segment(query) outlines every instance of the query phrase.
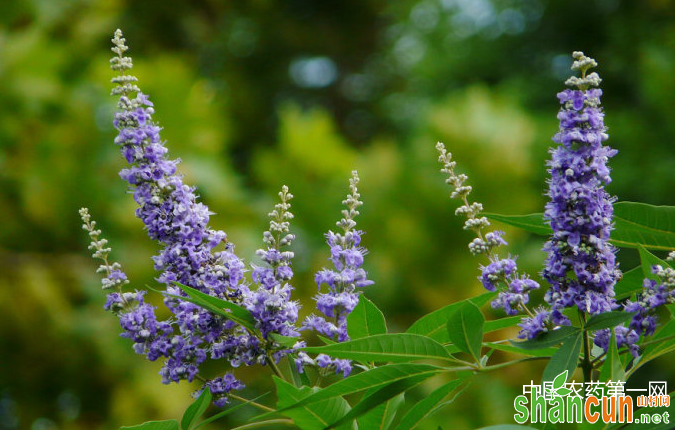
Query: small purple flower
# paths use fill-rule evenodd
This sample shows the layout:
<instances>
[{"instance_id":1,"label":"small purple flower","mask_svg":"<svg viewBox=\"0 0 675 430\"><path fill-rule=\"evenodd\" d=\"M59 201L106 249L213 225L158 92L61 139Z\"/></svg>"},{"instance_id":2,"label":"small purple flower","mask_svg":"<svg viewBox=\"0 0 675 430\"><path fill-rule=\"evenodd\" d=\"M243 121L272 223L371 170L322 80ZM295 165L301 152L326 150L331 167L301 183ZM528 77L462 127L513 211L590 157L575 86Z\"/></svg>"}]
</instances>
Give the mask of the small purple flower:
<instances>
[{"instance_id":1,"label":"small purple flower","mask_svg":"<svg viewBox=\"0 0 675 430\"><path fill-rule=\"evenodd\" d=\"M505 282L511 275L515 273L517 266L514 260L510 258L498 260L495 256L488 266L481 266L481 275L480 279L484 287L489 291L496 291L497 285L500 281Z\"/></svg>"},{"instance_id":2,"label":"small purple flower","mask_svg":"<svg viewBox=\"0 0 675 430\"><path fill-rule=\"evenodd\" d=\"M548 331L548 328L551 323L550 316L550 311L541 307L535 310L534 316L528 317L524 317L518 325L522 328L517 336L522 339L532 339L539 335L540 333Z\"/></svg>"},{"instance_id":3,"label":"small purple flower","mask_svg":"<svg viewBox=\"0 0 675 430\"><path fill-rule=\"evenodd\" d=\"M229 402L228 395L231 391L244 389L246 387L229 372L222 377L216 378L209 381L204 385L208 388L212 395L214 406L222 408Z\"/></svg>"},{"instance_id":4,"label":"small purple flower","mask_svg":"<svg viewBox=\"0 0 675 430\"><path fill-rule=\"evenodd\" d=\"M316 365L321 368L334 368L336 373L342 373L343 377L347 377L351 372L352 368L351 361L346 359L334 359L324 354L319 354L315 360Z\"/></svg>"},{"instance_id":5,"label":"small purple flower","mask_svg":"<svg viewBox=\"0 0 675 430\"><path fill-rule=\"evenodd\" d=\"M616 326L614 329L616 339L617 349L626 346L634 357L639 357L639 348L637 344L640 335L633 329L622 326ZM606 351L608 350L611 334L610 329L604 329L595 332L594 339L594 344Z\"/></svg>"},{"instance_id":6,"label":"small purple flower","mask_svg":"<svg viewBox=\"0 0 675 430\"><path fill-rule=\"evenodd\" d=\"M332 358L327 355L323 354L319 354L316 358L315 361L318 367L323 368L325 368L331 365L333 361L332 362Z\"/></svg>"}]
</instances>

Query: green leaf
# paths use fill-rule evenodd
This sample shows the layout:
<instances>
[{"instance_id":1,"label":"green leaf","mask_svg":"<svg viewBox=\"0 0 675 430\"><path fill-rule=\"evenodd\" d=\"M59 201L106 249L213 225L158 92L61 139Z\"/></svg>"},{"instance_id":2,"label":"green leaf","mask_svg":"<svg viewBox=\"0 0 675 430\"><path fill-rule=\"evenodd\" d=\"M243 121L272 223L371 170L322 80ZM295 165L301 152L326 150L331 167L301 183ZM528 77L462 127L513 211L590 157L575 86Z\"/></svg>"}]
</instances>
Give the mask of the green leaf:
<instances>
[{"instance_id":1,"label":"green leaf","mask_svg":"<svg viewBox=\"0 0 675 430\"><path fill-rule=\"evenodd\" d=\"M515 326L522 320L522 316L509 316L511 317L506 317L498 319L485 322L484 327L484 333L488 333L502 329L510 327Z\"/></svg>"},{"instance_id":2,"label":"green leaf","mask_svg":"<svg viewBox=\"0 0 675 430\"><path fill-rule=\"evenodd\" d=\"M292 357L296 357L293 355L288 357L286 363L294 383L296 387L305 386L310 386L312 385L310 381L306 371L300 373Z\"/></svg>"},{"instance_id":3,"label":"green leaf","mask_svg":"<svg viewBox=\"0 0 675 430\"><path fill-rule=\"evenodd\" d=\"M403 417L395 429L396 430L410 430L417 426L422 420L428 417L448 402L440 404L444 398L448 395L460 385L461 381L460 379L448 382L435 390L412 407Z\"/></svg>"},{"instance_id":4,"label":"green leaf","mask_svg":"<svg viewBox=\"0 0 675 430\"><path fill-rule=\"evenodd\" d=\"M432 312L419 319L408 328L406 332L416 334L427 336L441 343L448 343L450 340L447 330L447 322L451 315L457 311L462 306L468 302L480 307L496 296L495 292L488 292L473 298L454 303Z\"/></svg>"},{"instance_id":5,"label":"green leaf","mask_svg":"<svg viewBox=\"0 0 675 430\"><path fill-rule=\"evenodd\" d=\"M298 388L286 382L275 376L272 377L276 386L279 412L283 410L283 415L293 419L296 426L303 430L320 430L344 416L350 409L349 404L341 397L335 397L297 407L292 407L291 405L309 397L316 393L320 389L316 388L304 387ZM349 425L343 428L350 429Z\"/></svg>"},{"instance_id":6,"label":"green leaf","mask_svg":"<svg viewBox=\"0 0 675 430\"><path fill-rule=\"evenodd\" d=\"M648 279L659 280L652 272L652 266L656 265L660 265L663 267L671 267L669 263L661 259L650 252L643 246L639 244L638 249L640 255L642 272L644 278L650 278Z\"/></svg>"},{"instance_id":7,"label":"green leaf","mask_svg":"<svg viewBox=\"0 0 675 430\"><path fill-rule=\"evenodd\" d=\"M630 297L633 293L642 291L643 287L643 281L644 277L641 265L623 273L621 280L619 280L615 286L616 299L619 300Z\"/></svg>"},{"instance_id":8,"label":"green leaf","mask_svg":"<svg viewBox=\"0 0 675 430\"><path fill-rule=\"evenodd\" d=\"M671 250L675 249L675 206L656 206L642 203L630 202L619 202L614 205L614 228L612 232L612 241L619 246L623 243L632 245L641 244L649 249Z\"/></svg>"},{"instance_id":9,"label":"green leaf","mask_svg":"<svg viewBox=\"0 0 675 430\"><path fill-rule=\"evenodd\" d=\"M198 418L202 416L212 400L212 396L208 387L205 387L200 395L185 411L181 421L181 430L191 430Z\"/></svg>"},{"instance_id":10,"label":"green leaf","mask_svg":"<svg viewBox=\"0 0 675 430\"><path fill-rule=\"evenodd\" d=\"M563 326L555 330L543 334L533 339L521 342L509 342L513 345L519 348L529 350L535 350L554 346L579 333L581 329L570 326Z\"/></svg>"},{"instance_id":11,"label":"green leaf","mask_svg":"<svg viewBox=\"0 0 675 430\"><path fill-rule=\"evenodd\" d=\"M565 341L548 363L543 373L542 378L543 381L550 381L564 373L565 378L576 369L583 340L583 336L579 333L574 337L568 338Z\"/></svg>"},{"instance_id":12,"label":"green leaf","mask_svg":"<svg viewBox=\"0 0 675 430\"><path fill-rule=\"evenodd\" d=\"M126 426L120 427L120 430L179 430L179 425L177 420L166 420L162 421L150 421L139 425L133 426Z\"/></svg>"},{"instance_id":13,"label":"green leaf","mask_svg":"<svg viewBox=\"0 0 675 430\"><path fill-rule=\"evenodd\" d=\"M625 372L618 352L614 330L611 330L611 336L605 360L600 370L599 381L625 381Z\"/></svg>"},{"instance_id":14,"label":"green leaf","mask_svg":"<svg viewBox=\"0 0 675 430\"><path fill-rule=\"evenodd\" d=\"M291 405L285 406L286 409L295 408L304 405L338 396L346 395L368 390L372 388L378 388L396 381L423 375L430 377L447 370L443 368L426 364L420 364L406 363L404 364L395 364L382 366L360 373L352 375L347 378L338 381L306 397Z\"/></svg>"},{"instance_id":15,"label":"green leaf","mask_svg":"<svg viewBox=\"0 0 675 430\"><path fill-rule=\"evenodd\" d=\"M399 408L404 402L405 396L403 392L385 403L381 404L365 414L358 419L358 429L368 429L387 430L391 425ZM365 394L369 396L377 390L372 390Z\"/></svg>"},{"instance_id":16,"label":"green leaf","mask_svg":"<svg viewBox=\"0 0 675 430\"><path fill-rule=\"evenodd\" d=\"M480 310L473 303L466 303L461 308L451 315L447 323L448 336L455 346L461 350L473 356L476 362L480 362L483 334L484 318Z\"/></svg>"},{"instance_id":17,"label":"green leaf","mask_svg":"<svg viewBox=\"0 0 675 430\"><path fill-rule=\"evenodd\" d=\"M441 344L427 337L415 334L404 333L375 335L345 342L322 346L301 348L302 350L313 353L322 353L337 358L345 358L365 362L376 361L405 362L424 359L434 359L452 361L452 358Z\"/></svg>"},{"instance_id":18,"label":"green leaf","mask_svg":"<svg viewBox=\"0 0 675 430\"><path fill-rule=\"evenodd\" d=\"M492 213L482 213L483 215L492 220L499 221L512 226L520 228L532 233L547 236L551 234L552 230L546 222L542 213L536 213L524 215L504 215Z\"/></svg>"},{"instance_id":19,"label":"green leaf","mask_svg":"<svg viewBox=\"0 0 675 430\"><path fill-rule=\"evenodd\" d=\"M675 206L655 206L642 203L628 202L619 202L614 205L614 215L613 219L614 225L611 241L614 245L621 247L635 248L640 244L647 248L661 250L670 250L675 249ZM541 235L551 235L551 229L546 223L542 213L523 215L510 215L490 214L484 213L486 217Z\"/></svg>"},{"instance_id":20,"label":"green leaf","mask_svg":"<svg viewBox=\"0 0 675 430\"><path fill-rule=\"evenodd\" d=\"M286 347L291 348L296 343L300 340L299 337L284 336L277 333L271 332L268 336L275 342L280 345Z\"/></svg>"},{"instance_id":21,"label":"green leaf","mask_svg":"<svg viewBox=\"0 0 675 430\"><path fill-rule=\"evenodd\" d=\"M651 342L655 342L645 347L645 348L637 363L630 369L629 375L634 373L635 371L648 362L653 360L658 357L671 352L675 350L675 338L671 338L671 336L675 336L675 320L670 320L648 340ZM664 339L663 342L659 340Z\"/></svg>"},{"instance_id":22,"label":"green leaf","mask_svg":"<svg viewBox=\"0 0 675 430\"><path fill-rule=\"evenodd\" d=\"M531 350L518 348L518 347L507 344L496 343L490 342L484 342L484 346L497 350L508 352L515 353L527 356L540 357L551 357L558 350L555 348L551 348L533 349Z\"/></svg>"},{"instance_id":23,"label":"green leaf","mask_svg":"<svg viewBox=\"0 0 675 430\"><path fill-rule=\"evenodd\" d=\"M323 343L327 345L332 344L338 343L330 339L320 335L317 335L317 336Z\"/></svg>"},{"instance_id":24,"label":"green leaf","mask_svg":"<svg viewBox=\"0 0 675 430\"><path fill-rule=\"evenodd\" d=\"M261 395L253 399L249 400L245 402L229 408L202 421L200 423L193 427L195 429L224 417L234 412L239 409L244 407L252 402L256 401L265 396L269 394L269 392Z\"/></svg>"},{"instance_id":25,"label":"green leaf","mask_svg":"<svg viewBox=\"0 0 675 430\"><path fill-rule=\"evenodd\" d=\"M351 339L357 339L373 335L382 334L387 333L386 321L382 312L368 299L361 294L357 305L347 318L347 326L348 334Z\"/></svg>"},{"instance_id":26,"label":"green leaf","mask_svg":"<svg viewBox=\"0 0 675 430\"><path fill-rule=\"evenodd\" d=\"M174 283L189 296L185 297L174 295L163 291L159 292L166 296L171 297L190 302L231 320L251 330L254 330L255 320L251 314L245 309L233 303L214 297L182 284L176 282Z\"/></svg>"},{"instance_id":27,"label":"green leaf","mask_svg":"<svg viewBox=\"0 0 675 430\"><path fill-rule=\"evenodd\" d=\"M381 405L398 395L417 385L429 377L425 375L420 375L397 381L375 390L370 396L366 396L358 403L344 416L323 430L327 430L351 421Z\"/></svg>"},{"instance_id":28,"label":"green leaf","mask_svg":"<svg viewBox=\"0 0 675 430\"><path fill-rule=\"evenodd\" d=\"M622 311L613 311L595 315L594 315L588 320L584 327L584 330L591 332L608 328L612 328L617 326L632 318L634 314Z\"/></svg>"}]
</instances>

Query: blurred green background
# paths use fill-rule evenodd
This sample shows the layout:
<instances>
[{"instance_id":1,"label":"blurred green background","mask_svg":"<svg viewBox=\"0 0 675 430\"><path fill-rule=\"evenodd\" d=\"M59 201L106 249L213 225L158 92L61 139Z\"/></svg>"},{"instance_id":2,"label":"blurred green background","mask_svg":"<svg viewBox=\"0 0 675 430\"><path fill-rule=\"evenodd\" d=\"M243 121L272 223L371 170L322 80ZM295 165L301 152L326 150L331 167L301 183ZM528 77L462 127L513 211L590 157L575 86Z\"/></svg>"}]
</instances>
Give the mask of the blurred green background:
<instances>
[{"instance_id":1,"label":"blurred green background","mask_svg":"<svg viewBox=\"0 0 675 430\"><path fill-rule=\"evenodd\" d=\"M116 102L110 97L109 40L116 27L125 30L142 90L152 96L171 154L184 160L180 168L215 214L212 225L227 231L240 256L250 260L259 244L268 212L282 183L294 192L296 295L303 302L302 317L312 311L313 272L325 265L328 252L321 235L337 221L350 169L359 169L364 204L360 221L370 253L365 264L376 284L366 293L388 316L390 330L401 330L426 312L482 291L476 279L481 260L470 257L465 246L472 237L463 231L436 161L435 141L444 141L474 185L474 196L489 211L516 214L543 210L547 151L557 127L557 94L569 72L571 50L582 50L599 60L611 146L618 149L610 191L621 199L675 205L675 6L672 1L416 0L252 0L244 1L0 0L0 429L108 429L145 420L180 417L196 385L160 385L159 363L146 363L119 334L117 320L102 310L103 298L76 211L87 205L113 246L113 258L122 262L135 287L154 283L150 257L158 251L133 214L135 205L117 174L124 163L114 144L111 121ZM540 366L529 364L478 378L465 395L431 420L425 429L452 422L452 428L461 429L512 421L512 402L524 383L540 378ZM543 239L506 228L511 253L520 254L519 264L534 275L541 269ZM672 360L667 358L639 373L634 384L654 379L675 381ZM250 396L271 389L265 371L238 369ZM624 269L637 265L634 252L620 252ZM440 380L419 387L410 397L424 397ZM214 428L242 423L244 413Z\"/></svg>"}]
</instances>

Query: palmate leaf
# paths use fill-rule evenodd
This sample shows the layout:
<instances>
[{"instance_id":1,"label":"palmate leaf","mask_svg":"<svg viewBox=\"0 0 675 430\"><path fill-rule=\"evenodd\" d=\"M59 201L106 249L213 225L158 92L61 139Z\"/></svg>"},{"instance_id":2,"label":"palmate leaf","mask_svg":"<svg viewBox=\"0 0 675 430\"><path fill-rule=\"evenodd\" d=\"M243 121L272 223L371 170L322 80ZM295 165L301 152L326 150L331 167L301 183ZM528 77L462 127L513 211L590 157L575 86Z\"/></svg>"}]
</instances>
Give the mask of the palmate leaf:
<instances>
[{"instance_id":1,"label":"palmate leaf","mask_svg":"<svg viewBox=\"0 0 675 430\"><path fill-rule=\"evenodd\" d=\"M139 425L133 426L126 426L120 427L120 430L180 430L179 425L177 420L167 420L163 421L150 421Z\"/></svg>"},{"instance_id":2,"label":"palmate leaf","mask_svg":"<svg viewBox=\"0 0 675 430\"><path fill-rule=\"evenodd\" d=\"M556 345L581 332L580 329L572 326L563 326L555 330L543 334L533 339L519 342L511 341L509 342L515 347L528 350L536 350L551 347Z\"/></svg>"},{"instance_id":3,"label":"palmate leaf","mask_svg":"<svg viewBox=\"0 0 675 430\"><path fill-rule=\"evenodd\" d=\"M305 405L339 396L352 394L368 390L372 388L379 388L397 381L419 376L431 377L437 374L447 370L443 368L426 364L405 363L403 364L392 364L379 367L360 373L352 375L347 378L338 381L294 403L283 407L280 411L288 409L295 408Z\"/></svg>"},{"instance_id":4,"label":"palmate leaf","mask_svg":"<svg viewBox=\"0 0 675 430\"><path fill-rule=\"evenodd\" d=\"M642 244L645 248L661 250L675 250L675 206L655 206L643 203L627 202L618 202L614 206L613 228L611 242L618 247L638 248L638 244ZM543 214L511 215L490 214L486 213L485 217L521 228L536 234L545 235L551 234L551 229L544 220Z\"/></svg>"},{"instance_id":5,"label":"palmate leaf","mask_svg":"<svg viewBox=\"0 0 675 430\"><path fill-rule=\"evenodd\" d=\"M472 303L479 308L497 295L493 292L487 292L476 297L453 303L428 314L419 319L406 330L407 333L420 334L431 338L442 343L448 343L450 340L447 330L447 322L451 315L455 312L462 306L468 302Z\"/></svg>"},{"instance_id":6,"label":"palmate leaf","mask_svg":"<svg viewBox=\"0 0 675 430\"><path fill-rule=\"evenodd\" d=\"M441 344L425 336L407 333L399 333L395 334L388 334L376 335L350 341L322 346L301 348L306 352L327 354L332 357L356 360L363 362L379 361L398 362L407 362L425 359L434 359L448 361L453 361L451 356Z\"/></svg>"},{"instance_id":7,"label":"palmate leaf","mask_svg":"<svg viewBox=\"0 0 675 430\"><path fill-rule=\"evenodd\" d=\"M359 418L357 422L359 429L385 430L389 429L394 420L394 419L399 408L403 405L405 398L405 393L401 393L384 403L383 403L369 411ZM365 395L366 397L371 395L378 390L369 390Z\"/></svg>"},{"instance_id":8,"label":"palmate leaf","mask_svg":"<svg viewBox=\"0 0 675 430\"><path fill-rule=\"evenodd\" d=\"M605 360L600 370L599 381L625 381L625 372L618 352L614 330L612 330L608 349Z\"/></svg>"},{"instance_id":9,"label":"palmate leaf","mask_svg":"<svg viewBox=\"0 0 675 430\"><path fill-rule=\"evenodd\" d=\"M515 353L527 356L538 357L551 357L557 350L556 348L546 347L539 349L523 349L509 344L505 344L490 342L484 342L484 346L492 349L506 352Z\"/></svg>"},{"instance_id":10,"label":"palmate leaf","mask_svg":"<svg viewBox=\"0 0 675 430\"><path fill-rule=\"evenodd\" d=\"M466 303L451 315L447 323L448 335L455 346L465 353L472 355L476 362L480 362L483 333L484 318L480 310L471 302Z\"/></svg>"},{"instance_id":11,"label":"palmate leaf","mask_svg":"<svg viewBox=\"0 0 675 430\"><path fill-rule=\"evenodd\" d=\"M358 403L344 416L323 430L327 430L349 422L363 415L393 398L424 381L429 377L425 375L419 375L394 382L375 390L371 394L366 396Z\"/></svg>"},{"instance_id":12,"label":"palmate leaf","mask_svg":"<svg viewBox=\"0 0 675 430\"><path fill-rule=\"evenodd\" d=\"M614 205L614 219L615 227L612 233L612 241L618 243L629 243L633 246L639 244L651 249L670 250L675 249L675 206L656 206L642 203L630 202L619 202Z\"/></svg>"},{"instance_id":13,"label":"palmate leaf","mask_svg":"<svg viewBox=\"0 0 675 430\"><path fill-rule=\"evenodd\" d=\"M565 378L576 369L583 340L582 334L577 332L576 336L567 338L562 345L549 361L543 373L542 378L543 381L551 381L557 376L564 374Z\"/></svg>"},{"instance_id":14,"label":"palmate leaf","mask_svg":"<svg viewBox=\"0 0 675 430\"><path fill-rule=\"evenodd\" d=\"M638 266L623 273L622 278L616 283L615 288L616 299L619 300L630 297L634 293L642 291L643 287L643 279L644 279L642 267Z\"/></svg>"},{"instance_id":15,"label":"palmate leaf","mask_svg":"<svg viewBox=\"0 0 675 430\"><path fill-rule=\"evenodd\" d=\"M483 327L483 333L485 334L489 333L506 328L515 326L522 320L522 316L511 316L507 317L504 317L496 320L486 321ZM454 354L462 350L455 345L451 343L444 345L449 354ZM514 347L510 347L512 348L511 352L517 351L517 352L522 354L523 352ZM506 348L502 350L507 351ZM493 349L499 349L498 347ZM483 344L485 347L485 342Z\"/></svg>"},{"instance_id":16,"label":"palmate leaf","mask_svg":"<svg viewBox=\"0 0 675 430\"><path fill-rule=\"evenodd\" d=\"M349 412L350 408L349 404L342 398L338 396L309 404L302 405L296 408L289 409L288 406L310 396L318 391L318 388L303 387L298 388L274 376L273 377L276 386L278 401L277 406L282 414L292 419L297 427L303 430L319 430L323 429L332 423L338 420ZM347 430L352 427L348 424L339 428Z\"/></svg>"},{"instance_id":17,"label":"palmate leaf","mask_svg":"<svg viewBox=\"0 0 675 430\"><path fill-rule=\"evenodd\" d=\"M608 328L612 328L624 323L633 317L635 313L630 313L623 311L613 311L595 315L590 318L584 326L584 330L591 332Z\"/></svg>"},{"instance_id":18,"label":"palmate leaf","mask_svg":"<svg viewBox=\"0 0 675 430\"><path fill-rule=\"evenodd\" d=\"M347 318L347 328L348 334L351 339L357 339L373 335L387 333L386 321L382 312L368 299L361 294L357 305Z\"/></svg>"},{"instance_id":19,"label":"palmate leaf","mask_svg":"<svg viewBox=\"0 0 675 430\"><path fill-rule=\"evenodd\" d=\"M216 414L209 417L193 427L195 429L212 422L222 418L246 406L251 403L256 401L269 394L269 392L263 394L245 402L229 408Z\"/></svg>"},{"instance_id":20,"label":"palmate leaf","mask_svg":"<svg viewBox=\"0 0 675 430\"><path fill-rule=\"evenodd\" d=\"M495 320L485 321L484 328L484 333L488 333L510 327L515 326L522 321L522 316L509 316L501 318Z\"/></svg>"},{"instance_id":21,"label":"palmate leaf","mask_svg":"<svg viewBox=\"0 0 675 430\"><path fill-rule=\"evenodd\" d=\"M461 384L461 380L457 379L449 382L438 388L413 406L403 417L395 429L396 430L410 430L417 426L422 420L428 417L441 407L455 399L454 398L447 402L441 403L441 401Z\"/></svg>"}]
</instances>

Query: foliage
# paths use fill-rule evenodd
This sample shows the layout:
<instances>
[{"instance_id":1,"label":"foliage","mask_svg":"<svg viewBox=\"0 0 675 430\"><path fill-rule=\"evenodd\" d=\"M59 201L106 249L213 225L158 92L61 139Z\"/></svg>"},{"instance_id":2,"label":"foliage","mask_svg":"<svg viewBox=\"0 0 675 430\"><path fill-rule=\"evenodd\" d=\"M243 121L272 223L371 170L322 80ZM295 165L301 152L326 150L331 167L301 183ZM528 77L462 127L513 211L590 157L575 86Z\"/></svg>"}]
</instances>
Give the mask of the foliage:
<instances>
[{"instance_id":1,"label":"foliage","mask_svg":"<svg viewBox=\"0 0 675 430\"><path fill-rule=\"evenodd\" d=\"M430 139L444 139L471 174L477 192L488 208L511 214L541 212L545 147L553 126L551 94L559 87L560 56L579 45L596 54L609 69L604 73L612 138L620 152L613 163L612 194L656 204L672 204L672 105L668 96L674 63L667 48L672 32L671 10L659 2L636 5L614 2L488 2L487 22L478 20L458 2L446 9L432 2L399 2L393 6L367 2L329 2L324 6L305 2L228 4L195 2L39 2L2 3L0 104L1 228L0 309L3 313L0 400L24 428L44 416L62 428L109 428L154 417L173 418L188 405L190 386L156 387L157 365L139 362L122 339L115 339L116 323L98 317L101 303L89 265L80 255L84 244L73 209L90 204L136 285L154 284L149 258L155 250L133 218L132 204L114 179L120 163L112 146L105 51L109 29L122 23L135 43L138 74L160 108L158 114L173 152L181 157L188 182L195 184L243 254L253 255L266 212L283 176L294 191L304 257L296 262L298 296L305 304L314 293L310 275L324 264L320 251L322 231L332 223L343 179L354 165L361 171L366 205L362 222L371 251L369 265L379 288L366 294L387 313L389 331L404 332L419 316L479 293L475 259L451 244L466 240L452 216L454 208L439 198L443 190L434 171ZM451 420L460 428L505 421L510 411L475 402L479 393L473 384L453 407L441 409L426 429ZM322 88L299 88L288 74L289 64L299 57L329 56L339 68L338 82ZM539 241L514 229L506 231L521 266L533 273L540 269ZM515 358L513 346L492 341L515 334L512 324L499 333L489 334L488 325L502 315L482 306L486 321L483 353L494 351L493 360ZM513 374L490 373L491 382L501 395L494 403L507 404L517 388L512 380L528 379L541 361L513 368ZM639 264L638 253L621 250L624 295L640 289L641 278L624 282ZM427 397L440 383L432 379L406 394L408 404ZM659 360L647 363L634 378L657 374L672 377L672 371ZM241 369L252 393L269 390L268 382L257 382L258 372ZM219 428L246 420L248 407L220 421ZM519 194L503 193L495 178L505 178ZM443 320L432 339L450 343ZM525 18L522 28L509 21L508 8ZM355 85L365 82L367 90L354 100ZM552 351L522 349L522 353L552 355ZM325 153L319 141L331 142Z\"/></svg>"}]
</instances>

